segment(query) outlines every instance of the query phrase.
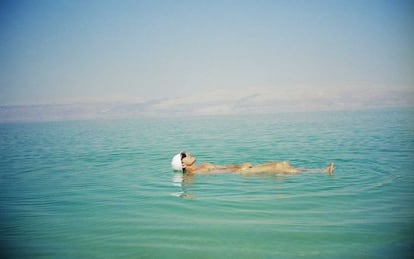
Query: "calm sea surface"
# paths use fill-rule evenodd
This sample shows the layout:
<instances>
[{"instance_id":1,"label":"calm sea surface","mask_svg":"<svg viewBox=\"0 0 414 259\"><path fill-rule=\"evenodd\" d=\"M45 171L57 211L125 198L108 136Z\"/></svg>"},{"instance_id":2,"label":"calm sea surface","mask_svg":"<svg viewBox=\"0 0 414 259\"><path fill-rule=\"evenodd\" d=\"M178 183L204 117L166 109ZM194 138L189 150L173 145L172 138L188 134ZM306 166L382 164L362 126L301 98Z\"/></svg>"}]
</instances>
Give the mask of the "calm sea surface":
<instances>
[{"instance_id":1,"label":"calm sea surface","mask_svg":"<svg viewBox=\"0 0 414 259\"><path fill-rule=\"evenodd\" d=\"M256 116L212 117L177 119L147 119L0 124L0 232L1 254L9 257L90 258L277 258L304 257L327 258L410 258L414 252L414 111L409 109L388 109L376 111L301 113ZM249 162L256 163L285 160L298 167L311 168L324 168L333 160L336 165L335 175L312 173L289 176L278 175L242 176L234 173L190 177L171 170L170 163L172 156L184 149L196 155L199 162L211 162L220 164Z\"/></svg>"}]
</instances>

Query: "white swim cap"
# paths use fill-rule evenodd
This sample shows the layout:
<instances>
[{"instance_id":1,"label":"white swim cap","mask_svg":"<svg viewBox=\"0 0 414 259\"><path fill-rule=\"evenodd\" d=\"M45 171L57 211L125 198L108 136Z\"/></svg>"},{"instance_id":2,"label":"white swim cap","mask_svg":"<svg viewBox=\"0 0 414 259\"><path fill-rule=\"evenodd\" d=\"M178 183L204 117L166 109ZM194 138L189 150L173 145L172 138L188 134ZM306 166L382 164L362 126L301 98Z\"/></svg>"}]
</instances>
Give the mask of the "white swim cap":
<instances>
[{"instance_id":1,"label":"white swim cap","mask_svg":"<svg viewBox=\"0 0 414 259\"><path fill-rule=\"evenodd\" d=\"M174 170L179 170L180 172L183 168L182 169L181 153L179 153L173 157L171 163L171 165Z\"/></svg>"}]
</instances>

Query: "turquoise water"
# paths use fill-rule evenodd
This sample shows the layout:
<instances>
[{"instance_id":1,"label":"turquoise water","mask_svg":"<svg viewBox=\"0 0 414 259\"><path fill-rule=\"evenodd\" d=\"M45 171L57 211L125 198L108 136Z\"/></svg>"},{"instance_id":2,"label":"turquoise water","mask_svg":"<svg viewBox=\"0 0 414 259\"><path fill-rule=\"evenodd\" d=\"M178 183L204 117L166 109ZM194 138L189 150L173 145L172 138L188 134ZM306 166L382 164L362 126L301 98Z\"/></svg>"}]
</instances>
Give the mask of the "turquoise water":
<instances>
[{"instance_id":1,"label":"turquoise water","mask_svg":"<svg viewBox=\"0 0 414 259\"><path fill-rule=\"evenodd\" d=\"M375 111L302 113L251 116L205 117L181 119L148 119L0 124L0 172L1 252L7 257L90 258L280 258L299 257L332 258L411 258L414 251L414 161L414 111L409 109L388 109ZM202 162L226 163L259 162L286 160L298 167L323 168L332 160L336 163L335 175L312 173L289 176L278 175L246 176L235 174L201 175L190 177L171 171L170 166L171 157L181 150L191 151Z\"/></svg>"}]
</instances>

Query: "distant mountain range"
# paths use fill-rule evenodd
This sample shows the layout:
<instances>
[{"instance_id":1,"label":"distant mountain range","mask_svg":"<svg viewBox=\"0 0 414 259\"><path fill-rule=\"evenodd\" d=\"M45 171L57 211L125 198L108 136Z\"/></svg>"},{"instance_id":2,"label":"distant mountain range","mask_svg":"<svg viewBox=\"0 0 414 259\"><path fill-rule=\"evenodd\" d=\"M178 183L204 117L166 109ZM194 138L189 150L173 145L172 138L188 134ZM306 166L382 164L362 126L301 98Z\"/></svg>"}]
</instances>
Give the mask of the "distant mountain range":
<instances>
[{"instance_id":1,"label":"distant mountain range","mask_svg":"<svg viewBox=\"0 0 414 259\"><path fill-rule=\"evenodd\" d=\"M291 112L310 111L341 110L351 110L381 107L400 107L413 105L414 95L412 91L399 91L373 92L368 89L363 89L336 93L332 91L325 91L313 92L311 88L306 92L297 90L275 91L271 89L252 89L248 91L239 91L218 90L205 94L185 97L128 102L110 102L70 104L19 105L12 105L0 106L0 122L39 121L83 120L94 119L117 119L126 118L191 116L214 115L253 114L260 114L293 111Z\"/></svg>"}]
</instances>

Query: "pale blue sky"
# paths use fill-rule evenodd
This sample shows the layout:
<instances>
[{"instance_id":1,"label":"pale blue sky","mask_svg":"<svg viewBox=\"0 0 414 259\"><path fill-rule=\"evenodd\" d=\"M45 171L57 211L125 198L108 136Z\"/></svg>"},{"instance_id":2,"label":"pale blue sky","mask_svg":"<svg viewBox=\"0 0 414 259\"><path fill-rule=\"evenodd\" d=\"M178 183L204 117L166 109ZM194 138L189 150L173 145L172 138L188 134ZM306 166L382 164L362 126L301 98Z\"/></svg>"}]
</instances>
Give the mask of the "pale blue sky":
<instances>
[{"instance_id":1,"label":"pale blue sky","mask_svg":"<svg viewBox=\"0 0 414 259\"><path fill-rule=\"evenodd\" d=\"M134 100L202 96L218 89L225 95L232 91L254 93L255 89L265 89L277 93L292 88L297 92L328 91L333 94L363 87L369 88L367 97L372 93L387 95L389 91L399 91L400 95L413 90L414 74L414 31L413 4L408 1L330 1L196 1L192 0L160 1L104 1L50 0L6 1L2 0L0 6L0 105L17 104L62 103L97 101Z\"/></svg>"}]
</instances>

